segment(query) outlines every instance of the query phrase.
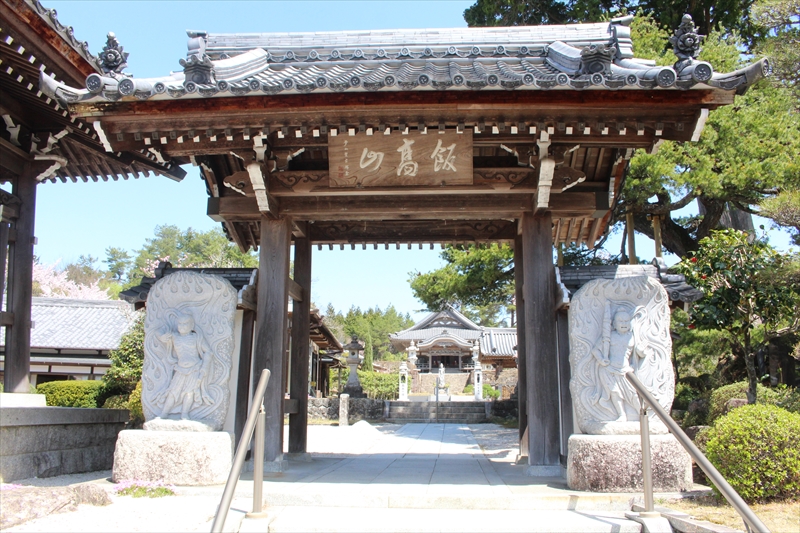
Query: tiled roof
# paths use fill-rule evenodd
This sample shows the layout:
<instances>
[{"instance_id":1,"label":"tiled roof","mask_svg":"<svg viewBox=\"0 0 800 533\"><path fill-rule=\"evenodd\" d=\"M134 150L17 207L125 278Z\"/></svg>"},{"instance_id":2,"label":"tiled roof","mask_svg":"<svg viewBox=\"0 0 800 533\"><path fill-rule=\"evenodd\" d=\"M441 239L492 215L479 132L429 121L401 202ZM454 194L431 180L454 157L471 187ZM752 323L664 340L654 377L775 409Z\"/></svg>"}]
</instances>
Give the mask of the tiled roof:
<instances>
[{"instance_id":1,"label":"tiled roof","mask_svg":"<svg viewBox=\"0 0 800 533\"><path fill-rule=\"evenodd\" d=\"M661 88L687 89L700 84L729 90L746 88L769 68L763 60L746 69L727 74L714 73L712 65L691 59L671 67L656 66L654 62L635 58L629 29L632 15L603 23L552 26L340 32L251 34L216 34L191 30L187 58L180 61L185 71L158 78L138 79L123 74L89 75L85 89L69 87L43 74L41 81L42 91L64 102L96 102L126 99L164 99L320 92L359 92L421 90L503 90Z\"/></svg>"},{"instance_id":2,"label":"tiled roof","mask_svg":"<svg viewBox=\"0 0 800 533\"><path fill-rule=\"evenodd\" d=\"M32 319L34 326L31 332L31 348L52 348L84 350L111 350L117 348L121 337L128 329L134 318L132 306L126 302L115 300L108 301L49 298L33 298L32 309ZM4 335L0 340L4 344Z\"/></svg>"}]
</instances>

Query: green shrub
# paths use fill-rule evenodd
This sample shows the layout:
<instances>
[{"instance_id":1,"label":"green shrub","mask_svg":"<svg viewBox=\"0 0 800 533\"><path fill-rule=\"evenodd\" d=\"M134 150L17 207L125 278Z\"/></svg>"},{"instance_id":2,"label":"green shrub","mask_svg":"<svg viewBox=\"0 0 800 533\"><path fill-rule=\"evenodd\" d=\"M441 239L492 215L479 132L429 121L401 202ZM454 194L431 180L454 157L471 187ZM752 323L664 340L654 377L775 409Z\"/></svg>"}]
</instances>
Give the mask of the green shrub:
<instances>
[{"instance_id":1,"label":"green shrub","mask_svg":"<svg viewBox=\"0 0 800 533\"><path fill-rule=\"evenodd\" d=\"M119 395L130 395L141 377L144 355L144 323L145 313L139 312L127 332L121 337L119 347L109 353L111 365L108 371L103 377L104 388L101 392L98 402L102 406L109 397Z\"/></svg>"},{"instance_id":2,"label":"green shrub","mask_svg":"<svg viewBox=\"0 0 800 533\"><path fill-rule=\"evenodd\" d=\"M399 373L382 373L358 370L358 374L361 385L364 392L368 398L388 400L396 400L399 395ZM330 369L330 384L331 392L343 392L338 390L338 369ZM342 370L342 390L345 387L349 376L349 367Z\"/></svg>"},{"instance_id":3,"label":"green shrub","mask_svg":"<svg viewBox=\"0 0 800 533\"><path fill-rule=\"evenodd\" d=\"M710 430L706 448L708 458L743 499L749 502L800 498L800 415L769 405L748 405L737 409L718 419Z\"/></svg>"},{"instance_id":4,"label":"green shrub","mask_svg":"<svg viewBox=\"0 0 800 533\"><path fill-rule=\"evenodd\" d=\"M701 397L702 393L690 385L684 382L678 382L675 387L675 394L672 406L672 409L683 410L688 410L689 405L692 401Z\"/></svg>"},{"instance_id":5,"label":"green shrub","mask_svg":"<svg viewBox=\"0 0 800 533\"><path fill-rule=\"evenodd\" d=\"M141 400L142 387L142 383L140 380L136 385L128 400L128 408L130 412L130 418L135 423L144 423L144 418Z\"/></svg>"},{"instance_id":6,"label":"green shrub","mask_svg":"<svg viewBox=\"0 0 800 533\"><path fill-rule=\"evenodd\" d=\"M500 392L494 389L490 384L484 383L483 386L483 399L496 399L500 397ZM473 384L469 384L464 387L463 393L469 395L474 393L474 388Z\"/></svg>"},{"instance_id":7,"label":"green shrub","mask_svg":"<svg viewBox=\"0 0 800 533\"><path fill-rule=\"evenodd\" d=\"M54 381L42 384L37 387L37 392L46 395L46 402L48 406L97 408L97 397L103 386L102 381L81 381Z\"/></svg>"},{"instance_id":8,"label":"green shrub","mask_svg":"<svg viewBox=\"0 0 800 533\"><path fill-rule=\"evenodd\" d=\"M708 425L713 425L716 420L724 414L727 402L732 399L747 399L746 392L748 389L748 383L743 381L721 387L713 391L711 395L708 418ZM777 401L777 397L776 393L760 384L757 384L757 403L761 404L774 405Z\"/></svg>"},{"instance_id":9,"label":"green shrub","mask_svg":"<svg viewBox=\"0 0 800 533\"><path fill-rule=\"evenodd\" d=\"M777 402L778 406L790 412L800 414L800 389L796 388L791 389L787 388L780 392L780 397Z\"/></svg>"},{"instance_id":10,"label":"green shrub","mask_svg":"<svg viewBox=\"0 0 800 533\"><path fill-rule=\"evenodd\" d=\"M112 396L105 400L102 407L109 409L128 409L128 397L125 395L116 395Z\"/></svg>"}]
</instances>

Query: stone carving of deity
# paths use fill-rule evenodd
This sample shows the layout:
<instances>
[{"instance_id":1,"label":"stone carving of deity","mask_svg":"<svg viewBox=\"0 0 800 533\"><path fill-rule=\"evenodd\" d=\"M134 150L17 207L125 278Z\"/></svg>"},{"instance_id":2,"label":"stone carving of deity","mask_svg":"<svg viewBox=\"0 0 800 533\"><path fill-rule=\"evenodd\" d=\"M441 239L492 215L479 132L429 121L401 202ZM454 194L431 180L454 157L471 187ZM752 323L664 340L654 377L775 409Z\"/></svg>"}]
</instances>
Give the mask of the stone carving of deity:
<instances>
[{"instance_id":1,"label":"stone carving of deity","mask_svg":"<svg viewBox=\"0 0 800 533\"><path fill-rule=\"evenodd\" d=\"M625 378L626 373L633 371L669 413L674 394L674 378L671 360L670 318L667 294L658 282L648 277L633 277L610 280L602 279L590 281L574 295L570 308L570 361L572 372L570 387L579 427L586 434L638 434L639 401L636 391ZM657 419L651 419L651 431L661 433L667 430Z\"/></svg>"},{"instance_id":2,"label":"stone carving of deity","mask_svg":"<svg viewBox=\"0 0 800 533\"><path fill-rule=\"evenodd\" d=\"M143 367L143 381L142 402L146 421L145 429L193 431L221 431L226 415L230 398L229 382L234 342L234 317L237 301L237 293L227 280L216 276L187 271L179 271L160 279L149 292L145 325L145 359Z\"/></svg>"},{"instance_id":3,"label":"stone carving of deity","mask_svg":"<svg viewBox=\"0 0 800 533\"><path fill-rule=\"evenodd\" d=\"M437 386L440 390L445 388L445 371L444 367L442 363L440 363L438 371L437 380Z\"/></svg>"}]
</instances>

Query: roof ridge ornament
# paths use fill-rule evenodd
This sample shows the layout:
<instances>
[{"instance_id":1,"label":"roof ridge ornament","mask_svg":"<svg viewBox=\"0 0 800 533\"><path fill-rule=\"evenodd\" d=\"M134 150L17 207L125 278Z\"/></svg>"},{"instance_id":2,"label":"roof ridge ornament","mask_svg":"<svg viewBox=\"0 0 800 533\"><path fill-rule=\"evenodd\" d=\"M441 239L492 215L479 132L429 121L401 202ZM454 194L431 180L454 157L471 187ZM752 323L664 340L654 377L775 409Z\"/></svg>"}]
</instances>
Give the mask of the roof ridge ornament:
<instances>
[{"instance_id":1,"label":"roof ridge ornament","mask_svg":"<svg viewBox=\"0 0 800 533\"><path fill-rule=\"evenodd\" d=\"M122 46L120 45L113 32L107 33L107 41L102 51L97 58L98 64L104 73L113 75L120 74L127 66L127 60L129 53L125 52Z\"/></svg>"},{"instance_id":2,"label":"roof ridge ornament","mask_svg":"<svg viewBox=\"0 0 800 533\"><path fill-rule=\"evenodd\" d=\"M581 64L579 74L585 74L589 75L601 73L607 76L611 76L611 65L617 53L617 47L613 45L598 44L598 45L593 44L582 49L580 55Z\"/></svg>"},{"instance_id":3,"label":"roof ridge ornament","mask_svg":"<svg viewBox=\"0 0 800 533\"><path fill-rule=\"evenodd\" d=\"M699 34L690 14L684 14L678 28L674 30L674 35L669 38L669 42L673 45L673 51L679 60L674 64L674 68L679 74L686 68L696 63L696 58L701 50L700 43L705 36Z\"/></svg>"},{"instance_id":4,"label":"roof ridge ornament","mask_svg":"<svg viewBox=\"0 0 800 533\"><path fill-rule=\"evenodd\" d=\"M187 30L187 34L189 38L187 45L187 58L179 61L180 65L184 67L185 80L184 85L188 92L193 92L196 88L196 84L209 84L214 83L213 78L214 71L212 62L210 57L206 52L208 33L205 31Z\"/></svg>"}]
</instances>

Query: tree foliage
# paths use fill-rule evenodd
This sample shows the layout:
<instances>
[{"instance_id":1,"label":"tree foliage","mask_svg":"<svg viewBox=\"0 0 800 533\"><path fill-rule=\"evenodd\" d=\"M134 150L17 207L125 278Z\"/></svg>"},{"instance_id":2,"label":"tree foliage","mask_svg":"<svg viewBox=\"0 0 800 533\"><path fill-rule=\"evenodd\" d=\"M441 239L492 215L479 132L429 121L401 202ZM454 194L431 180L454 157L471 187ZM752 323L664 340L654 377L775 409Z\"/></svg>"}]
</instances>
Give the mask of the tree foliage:
<instances>
[{"instance_id":1,"label":"tree foliage","mask_svg":"<svg viewBox=\"0 0 800 533\"><path fill-rule=\"evenodd\" d=\"M745 361L749 383L748 402L755 403L757 396L756 352L771 340L800 330L800 315L795 312L800 302L800 293L794 286L771 282L766 276L772 271L782 268L788 258L778 253L762 239L749 239L746 233L733 230L720 230L701 240L699 249L675 268L686 276L687 282L703 291L704 297L693 304L691 311L692 325L702 329L719 330L726 333L734 354Z\"/></svg>"},{"instance_id":2,"label":"tree foliage","mask_svg":"<svg viewBox=\"0 0 800 533\"><path fill-rule=\"evenodd\" d=\"M107 288L102 288L100 283L102 273L89 272L85 262L90 261L91 258L80 257L84 264L72 264L61 270L57 268L58 262L51 265L44 265L34 261L33 268L33 296L40 297L67 298L101 300L108 300L109 296Z\"/></svg>"},{"instance_id":3,"label":"tree foliage","mask_svg":"<svg viewBox=\"0 0 800 533\"><path fill-rule=\"evenodd\" d=\"M654 17L659 27L672 29L677 28L684 14L689 13L702 34L707 35L713 30L725 28L734 29L752 41L763 37L763 28L752 21L748 10L754 0L702 0L690 2L671 0L566 0L476 0L475 4L465 10L464 18L469 26L506 26L600 22L638 9L644 14Z\"/></svg>"},{"instance_id":4,"label":"tree foliage","mask_svg":"<svg viewBox=\"0 0 800 533\"><path fill-rule=\"evenodd\" d=\"M203 232L189 228L183 231L175 225L156 226L154 237L147 239L144 245L137 253L128 276L129 282L138 282L142 276L153 276L153 271L160 261L169 261L173 266L187 268L210 267L222 268L233 267L249 267L254 268L258 266L258 260L254 253L242 253L236 245L230 242L219 228Z\"/></svg>"},{"instance_id":5,"label":"tree foliage","mask_svg":"<svg viewBox=\"0 0 800 533\"><path fill-rule=\"evenodd\" d=\"M636 230L652 237L653 231L648 215L662 215L662 237L665 248L681 257L697 249L699 241L719 226L722 219L732 208L751 213L757 213L759 203L775 195L780 189L797 187L800 164L794 154L800 153L800 116L795 112L796 100L786 87L761 80L744 95L736 96L734 105L724 106L711 112L698 143L663 142L656 154L648 154L640 150L632 160L617 212L634 212ZM731 71L741 66L740 50L742 43L736 36L714 33L706 39L700 59L710 61L718 71ZM687 206L696 200L704 210L702 215L674 219L671 213ZM652 24L641 20L635 32L643 32L652 37Z\"/></svg>"},{"instance_id":6,"label":"tree foliage","mask_svg":"<svg viewBox=\"0 0 800 533\"><path fill-rule=\"evenodd\" d=\"M794 92L796 98L800 98L800 3L796 0L757 0L754 4L751 11L754 22L763 28L766 38L755 45L754 51L770 58L775 80L784 84Z\"/></svg>"},{"instance_id":7,"label":"tree foliage","mask_svg":"<svg viewBox=\"0 0 800 533\"><path fill-rule=\"evenodd\" d=\"M103 377L105 387L104 396L124 394L128 395L135 389L136 385L141 379L144 356L144 326L145 312L139 312L126 333L121 337L119 347L109 352L109 357L111 365L108 371Z\"/></svg>"},{"instance_id":8,"label":"tree foliage","mask_svg":"<svg viewBox=\"0 0 800 533\"><path fill-rule=\"evenodd\" d=\"M357 307L351 307L346 314L337 311L329 303L324 320L326 324L342 343L349 342L350 337L354 335L365 344L365 359L362 365L362 370L371 370L371 361L386 360L395 360L401 357L392 346L389 339L390 334L409 328L413 325L413 321L408 313L404 314L399 313L393 305L389 305L384 311L377 306L363 311Z\"/></svg>"},{"instance_id":9,"label":"tree foliage","mask_svg":"<svg viewBox=\"0 0 800 533\"><path fill-rule=\"evenodd\" d=\"M506 245L491 244L484 246L446 246L439 255L447 264L443 267L428 273L412 272L409 280L414 296L423 302L430 311L439 311L451 305L459 309L471 319L484 326L498 326L507 309L511 307L514 289L513 249Z\"/></svg>"}]
</instances>

